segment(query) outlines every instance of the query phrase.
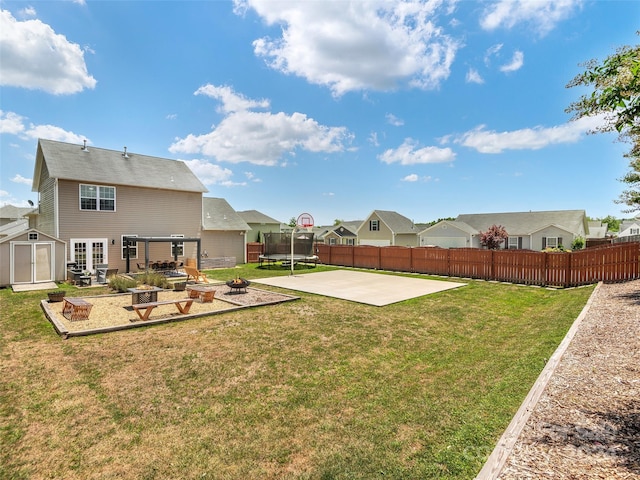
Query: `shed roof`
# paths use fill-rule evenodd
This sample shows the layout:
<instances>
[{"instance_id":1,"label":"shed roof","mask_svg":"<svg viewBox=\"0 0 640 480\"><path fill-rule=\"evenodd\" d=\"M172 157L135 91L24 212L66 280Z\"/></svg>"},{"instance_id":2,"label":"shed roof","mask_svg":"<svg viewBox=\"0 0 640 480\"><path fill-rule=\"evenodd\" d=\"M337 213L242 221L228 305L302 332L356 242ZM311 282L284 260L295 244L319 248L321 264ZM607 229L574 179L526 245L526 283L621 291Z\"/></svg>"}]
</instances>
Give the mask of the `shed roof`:
<instances>
[{"instance_id":1,"label":"shed roof","mask_svg":"<svg viewBox=\"0 0 640 480\"><path fill-rule=\"evenodd\" d=\"M33 191L39 191L42 169L45 164L50 177L60 179L111 185L130 185L140 187L203 193L209 191L184 162L129 152L110 150L89 146L85 149L80 145L43 139L39 139L33 183Z\"/></svg>"}]
</instances>

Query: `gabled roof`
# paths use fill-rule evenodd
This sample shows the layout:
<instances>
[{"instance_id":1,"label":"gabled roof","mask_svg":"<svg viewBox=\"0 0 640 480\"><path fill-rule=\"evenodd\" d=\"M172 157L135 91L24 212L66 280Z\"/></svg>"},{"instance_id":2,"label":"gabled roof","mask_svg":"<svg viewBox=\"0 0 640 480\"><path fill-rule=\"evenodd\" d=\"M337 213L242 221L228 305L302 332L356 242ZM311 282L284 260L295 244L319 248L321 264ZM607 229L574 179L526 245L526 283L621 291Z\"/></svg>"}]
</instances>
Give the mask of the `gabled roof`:
<instances>
[{"instance_id":1,"label":"gabled roof","mask_svg":"<svg viewBox=\"0 0 640 480\"><path fill-rule=\"evenodd\" d=\"M342 222L338 225L332 228L331 231L340 237L357 237L356 233L359 227L363 221L359 220L357 221L348 221Z\"/></svg>"},{"instance_id":2,"label":"gabled roof","mask_svg":"<svg viewBox=\"0 0 640 480\"><path fill-rule=\"evenodd\" d=\"M16 220L21 219L31 212L35 208L31 207L18 207L8 204L0 207L0 218L5 219Z\"/></svg>"},{"instance_id":3,"label":"gabled roof","mask_svg":"<svg viewBox=\"0 0 640 480\"><path fill-rule=\"evenodd\" d=\"M247 210L245 211L238 211L237 213L246 223L251 224L280 224L280 221L272 218L256 210Z\"/></svg>"},{"instance_id":4,"label":"gabled roof","mask_svg":"<svg viewBox=\"0 0 640 480\"><path fill-rule=\"evenodd\" d=\"M231 231L247 231L252 229L247 224L229 204L225 199L219 198L203 197L203 230Z\"/></svg>"},{"instance_id":5,"label":"gabled roof","mask_svg":"<svg viewBox=\"0 0 640 480\"><path fill-rule=\"evenodd\" d=\"M357 229L358 231L365 226L370 218L375 215L395 234L417 234L418 230L413 221L394 211L374 210L360 225Z\"/></svg>"},{"instance_id":6,"label":"gabled roof","mask_svg":"<svg viewBox=\"0 0 640 480\"><path fill-rule=\"evenodd\" d=\"M508 234L513 236L522 235L527 235L540 230L549 226L556 226L569 232L576 233L583 231L587 233L588 229L585 210L559 210L560 211L516 212L495 213L479 214L461 214L456 218L456 222L463 222L467 224L478 232L485 231L492 225L502 225L506 230Z\"/></svg>"},{"instance_id":7,"label":"gabled roof","mask_svg":"<svg viewBox=\"0 0 640 480\"><path fill-rule=\"evenodd\" d=\"M85 149L80 145L49 140L39 139L38 144L32 191L39 191L42 172L45 164L50 178L110 185L128 185L140 187L203 193L209 191L200 181L184 162L128 152L124 157L124 151L109 150L90 146Z\"/></svg>"},{"instance_id":8,"label":"gabled roof","mask_svg":"<svg viewBox=\"0 0 640 480\"><path fill-rule=\"evenodd\" d=\"M448 220L443 220L428 227L421 231L420 230L420 235L423 235L431 230L434 230L438 228L442 228L444 224L445 225L459 230L466 234L473 235L477 234L478 230L472 227L464 222Z\"/></svg>"}]
</instances>

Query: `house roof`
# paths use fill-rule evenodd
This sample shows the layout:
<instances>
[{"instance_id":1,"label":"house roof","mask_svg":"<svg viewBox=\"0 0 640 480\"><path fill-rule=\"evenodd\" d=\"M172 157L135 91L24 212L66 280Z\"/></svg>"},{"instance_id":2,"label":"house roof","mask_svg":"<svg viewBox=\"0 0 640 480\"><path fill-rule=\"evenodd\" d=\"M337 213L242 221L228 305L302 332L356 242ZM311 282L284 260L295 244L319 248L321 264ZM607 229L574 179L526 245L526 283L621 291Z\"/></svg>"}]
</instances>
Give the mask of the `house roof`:
<instances>
[{"instance_id":1,"label":"house roof","mask_svg":"<svg viewBox=\"0 0 640 480\"><path fill-rule=\"evenodd\" d=\"M26 219L18 219L20 220L15 220L9 223L0 226L0 237L10 236L23 231L28 230L29 226L29 221Z\"/></svg>"},{"instance_id":2,"label":"house roof","mask_svg":"<svg viewBox=\"0 0 640 480\"><path fill-rule=\"evenodd\" d=\"M356 237L356 232L358 228L363 222L359 220L357 221L348 221L342 222L338 225L332 228L330 231L341 237Z\"/></svg>"},{"instance_id":3,"label":"house roof","mask_svg":"<svg viewBox=\"0 0 640 480\"><path fill-rule=\"evenodd\" d=\"M32 191L39 191L43 164L45 164L50 177L67 180L112 185L130 185L139 187L204 193L209 191L200 181L184 162L139 154L131 152L117 151L88 146L86 150L80 145L43 139L39 139Z\"/></svg>"},{"instance_id":4,"label":"house roof","mask_svg":"<svg viewBox=\"0 0 640 480\"><path fill-rule=\"evenodd\" d=\"M203 197L203 230L242 231L252 230L241 217L229 204L226 200L221 198Z\"/></svg>"},{"instance_id":5,"label":"house roof","mask_svg":"<svg viewBox=\"0 0 640 480\"><path fill-rule=\"evenodd\" d=\"M584 232L588 232L588 228L585 211L583 210L559 210L554 211L490 213L484 214L461 214L456 218L456 222L462 222L468 225L477 232L484 231L492 225L502 225L510 235L514 236L519 235L527 235L553 225L573 233Z\"/></svg>"},{"instance_id":6,"label":"house roof","mask_svg":"<svg viewBox=\"0 0 640 480\"><path fill-rule=\"evenodd\" d=\"M416 234L418 230L413 221L394 211L375 210L358 226L358 231L362 228L373 215L375 215L395 234Z\"/></svg>"},{"instance_id":7,"label":"house roof","mask_svg":"<svg viewBox=\"0 0 640 480\"><path fill-rule=\"evenodd\" d=\"M34 208L32 207L18 207L11 205L5 205L0 208L0 218L5 219L15 220L22 219L26 215L30 213Z\"/></svg>"},{"instance_id":8,"label":"house roof","mask_svg":"<svg viewBox=\"0 0 640 480\"><path fill-rule=\"evenodd\" d=\"M245 211L238 211L237 213L246 223L251 224L280 224L280 221L272 218L256 210L247 210Z\"/></svg>"},{"instance_id":9,"label":"house roof","mask_svg":"<svg viewBox=\"0 0 640 480\"><path fill-rule=\"evenodd\" d=\"M438 228L443 228L443 224L444 225L450 226L470 235L474 235L478 233L478 230L472 227L464 222L448 220L443 220L433 225L427 227L420 231L420 235L423 235L429 231L434 230Z\"/></svg>"}]
</instances>

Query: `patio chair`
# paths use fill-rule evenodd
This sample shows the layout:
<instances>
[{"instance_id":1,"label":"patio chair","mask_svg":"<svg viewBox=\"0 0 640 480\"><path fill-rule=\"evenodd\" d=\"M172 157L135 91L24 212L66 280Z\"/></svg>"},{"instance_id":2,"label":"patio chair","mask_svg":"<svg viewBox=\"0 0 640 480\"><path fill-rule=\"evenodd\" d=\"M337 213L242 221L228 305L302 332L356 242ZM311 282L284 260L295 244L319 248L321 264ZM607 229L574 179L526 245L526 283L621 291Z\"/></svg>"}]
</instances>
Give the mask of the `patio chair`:
<instances>
[{"instance_id":1,"label":"patio chair","mask_svg":"<svg viewBox=\"0 0 640 480\"><path fill-rule=\"evenodd\" d=\"M192 277L196 283L198 282L209 283L209 279L195 267L189 266L182 267L187 275L187 282Z\"/></svg>"}]
</instances>

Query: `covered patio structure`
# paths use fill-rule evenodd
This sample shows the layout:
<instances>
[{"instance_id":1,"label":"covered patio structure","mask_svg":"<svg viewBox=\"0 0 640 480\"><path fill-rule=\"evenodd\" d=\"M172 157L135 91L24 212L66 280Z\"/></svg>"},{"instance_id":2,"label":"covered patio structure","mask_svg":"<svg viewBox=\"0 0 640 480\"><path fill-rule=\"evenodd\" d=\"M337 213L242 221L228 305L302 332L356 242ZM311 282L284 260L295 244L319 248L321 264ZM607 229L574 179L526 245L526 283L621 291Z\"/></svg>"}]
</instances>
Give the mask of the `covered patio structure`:
<instances>
[{"instance_id":1,"label":"covered patio structure","mask_svg":"<svg viewBox=\"0 0 640 480\"><path fill-rule=\"evenodd\" d=\"M201 238L161 237L163 236L153 237L125 236L123 239L125 249L126 273L130 273L130 248L131 246L141 242L145 243L145 263L144 261L145 270L149 270L149 242L163 242L173 244L174 257L173 261L177 262L178 256L178 245L187 242L196 242L197 246L196 258L198 271L201 269Z\"/></svg>"}]
</instances>

